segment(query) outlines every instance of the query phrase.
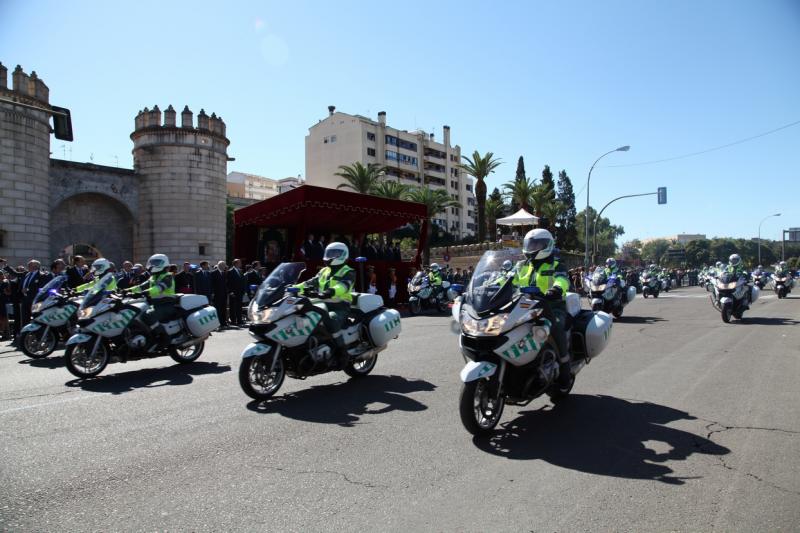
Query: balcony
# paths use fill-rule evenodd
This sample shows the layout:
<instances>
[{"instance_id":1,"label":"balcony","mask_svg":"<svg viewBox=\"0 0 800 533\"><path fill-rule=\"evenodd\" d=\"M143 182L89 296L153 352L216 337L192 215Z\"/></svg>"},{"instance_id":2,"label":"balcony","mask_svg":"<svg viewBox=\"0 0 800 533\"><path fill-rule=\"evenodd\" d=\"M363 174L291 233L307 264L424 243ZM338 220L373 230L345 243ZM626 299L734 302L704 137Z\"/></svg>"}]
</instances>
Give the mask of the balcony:
<instances>
[{"instance_id":1,"label":"balcony","mask_svg":"<svg viewBox=\"0 0 800 533\"><path fill-rule=\"evenodd\" d=\"M425 174L425 182L426 184L435 185L443 187L447 186L446 185L446 180L427 174Z\"/></svg>"},{"instance_id":2,"label":"balcony","mask_svg":"<svg viewBox=\"0 0 800 533\"><path fill-rule=\"evenodd\" d=\"M429 157L439 159L445 160L447 154L444 152L430 148L425 148L425 149L424 153L425 157Z\"/></svg>"}]
</instances>

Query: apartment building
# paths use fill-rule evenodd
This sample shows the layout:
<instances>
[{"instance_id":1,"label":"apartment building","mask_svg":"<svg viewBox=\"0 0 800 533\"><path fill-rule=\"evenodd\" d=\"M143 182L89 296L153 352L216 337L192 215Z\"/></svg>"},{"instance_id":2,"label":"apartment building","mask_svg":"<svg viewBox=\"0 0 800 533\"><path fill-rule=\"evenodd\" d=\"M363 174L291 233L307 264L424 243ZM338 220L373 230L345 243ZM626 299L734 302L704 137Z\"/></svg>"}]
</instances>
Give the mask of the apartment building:
<instances>
[{"instance_id":1,"label":"apartment building","mask_svg":"<svg viewBox=\"0 0 800 533\"><path fill-rule=\"evenodd\" d=\"M226 185L228 198L238 207L252 204L275 196L304 184L304 181L299 177L289 177L278 180L252 174L239 172L230 172L227 176L227 181Z\"/></svg>"},{"instance_id":2,"label":"apartment building","mask_svg":"<svg viewBox=\"0 0 800 533\"><path fill-rule=\"evenodd\" d=\"M436 141L433 133L429 133L419 130L411 132L387 126L386 112L379 112L377 121L360 115L353 115L336 111L334 106L329 106L329 115L310 128L305 140L305 167L307 184L335 188L344 181L335 175L341 165L350 165L357 161L366 164L372 163L387 167L387 174L384 179L397 181L410 186L423 186L444 190L461 205L440 213L434 221L438 226L459 237L473 235L476 230L476 203L474 195L474 180L460 169L461 151L459 145L451 146L449 126L443 126L442 142Z\"/></svg>"}]
</instances>

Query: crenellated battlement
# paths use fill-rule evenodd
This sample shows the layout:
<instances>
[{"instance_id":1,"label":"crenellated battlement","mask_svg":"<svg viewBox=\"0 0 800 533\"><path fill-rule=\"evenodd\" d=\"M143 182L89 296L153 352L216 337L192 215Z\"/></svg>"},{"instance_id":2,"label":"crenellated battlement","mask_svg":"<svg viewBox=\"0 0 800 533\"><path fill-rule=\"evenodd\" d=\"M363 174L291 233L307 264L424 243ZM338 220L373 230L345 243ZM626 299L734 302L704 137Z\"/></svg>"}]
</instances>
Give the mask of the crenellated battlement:
<instances>
[{"instance_id":1,"label":"crenellated battlement","mask_svg":"<svg viewBox=\"0 0 800 533\"><path fill-rule=\"evenodd\" d=\"M198 114L195 128L193 112L186 105L180 115L180 127L177 122L177 113L171 104L163 113L157 105L150 109L146 107L138 112L135 118L135 130L131 138L146 130L150 132L167 129L192 130L196 132L214 135L218 136L226 140L226 126L223 120L214 113L208 116L202 108Z\"/></svg>"},{"instance_id":2,"label":"crenellated battlement","mask_svg":"<svg viewBox=\"0 0 800 533\"><path fill-rule=\"evenodd\" d=\"M29 76L18 64L11 74L11 86L9 86L8 73L8 69L0 62L0 92L12 93L14 95L37 101L47 105L49 104L49 89L45 83L39 78L35 71L32 71Z\"/></svg>"}]
</instances>

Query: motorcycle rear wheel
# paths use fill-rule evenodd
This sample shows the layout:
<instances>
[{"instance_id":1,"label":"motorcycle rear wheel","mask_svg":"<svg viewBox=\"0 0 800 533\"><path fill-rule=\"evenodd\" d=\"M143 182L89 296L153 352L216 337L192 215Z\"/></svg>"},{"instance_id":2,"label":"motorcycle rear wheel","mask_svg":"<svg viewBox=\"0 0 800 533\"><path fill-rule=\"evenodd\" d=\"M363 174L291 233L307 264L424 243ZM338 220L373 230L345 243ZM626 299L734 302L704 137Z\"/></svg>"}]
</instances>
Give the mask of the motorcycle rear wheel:
<instances>
[{"instance_id":1,"label":"motorcycle rear wheel","mask_svg":"<svg viewBox=\"0 0 800 533\"><path fill-rule=\"evenodd\" d=\"M463 384L459 402L460 418L466 430L473 435L480 436L489 434L499 422L505 405L505 398L501 395L499 399L488 397L492 394L489 380L480 379Z\"/></svg>"},{"instance_id":2,"label":"motorcycle rear wheel","mask_svg":"<svg viewBox=\"0 0 800 533\"><path fill-rule=\"evenodd\" d=\"M20 349L25 355L32 359L38 359L45 358L52 354L57 345L57 337L52 329L47 329L46 336L44 328L35 331L22 333L20 341Z\"/></svg>"},{"instance_id":3,"label":"motorcycle rear wheel","mask_svg":"<svg viewBox=\"0 0 800 533\"><path fill-rule=\"evenodd\" d=\"M448 313L449 311L449 307L448 302L445 298L445 300L440 300L437 304L437 308L440 313Z\"/></svg>"},{"instance_id":4,"label":"motorcycle rear wheel","mask_svg":"<svg viewBox=\"0 0 800 533\"><path fill-rule=\"evenodd\" d=\"M65 364L69 372L79 378L84 379L95 377L103 371L109 362L109 356L108 351L105 345L102 341L98 343L97 350L92 358L90 357L96 338L84 343L69 345L65 352Z\"/></svg>"},{"instance_id":5,"label":"motorcycle rear wheel","mask_svg":"<svg viewBox=\"0 0 800 533\"><path fill-rule=\"evenodd\" d=\"M239 372L239 380L242 390L250 397L259 401L264 401L272 397L280 388L285 378L285 367L282 358L279 357L272 372L269 371L272 365L274 354L264 356L254 357L243 359L240 365Z\"/></svg>"},{"instance_id":6,"label":"motorcycle rear wheel","mask_svg":"<svg viewBox=\"0 0 800 533\"><path fill-rule=\"evenodd\" d=\"M204 350L204 341L185 348L180 348L176 346L169 346L169 354L172 359L178 363L185 364L193 362L200 357Z\"/></svg>"},{"instance_id":7,"label":"motorcycle rear wheel","mask_svg":"<svg viewBox=\"0 0 800 533\"><path fill-rule=\"evenodd\" d=\"M613 311L612 312L613 316L618 319L619 318L622 316L623 312L623 308L621 306Z\"/></svg>"},{"instance_id":8,"label":"motorcycle rear wheel","mask_svg":"<svg viewBox=\"0 0 800 533\"><path fill-rule=\"evenodd\" d=\"M352 378L358 378L366 376L373 370L376 364L378 356L378 353L373 353L371 356L360 361L357 359L348 362L344 369L345 373Z\"/></svg>"}]
</instances>

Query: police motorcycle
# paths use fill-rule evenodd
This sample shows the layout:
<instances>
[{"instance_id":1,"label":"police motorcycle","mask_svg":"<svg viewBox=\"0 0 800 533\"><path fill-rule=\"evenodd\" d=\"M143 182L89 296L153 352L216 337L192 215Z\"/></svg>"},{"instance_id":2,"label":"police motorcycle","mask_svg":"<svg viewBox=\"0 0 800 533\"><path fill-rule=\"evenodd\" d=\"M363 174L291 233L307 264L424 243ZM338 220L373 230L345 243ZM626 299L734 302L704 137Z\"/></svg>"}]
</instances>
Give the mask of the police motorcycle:
<instances>
[{"instance_id":1,"label":"police motorcycle","mask_svg":"<svg viewBox=\"0 0 800 533\"><path fill-rule=\"evenodd\" d=\"M419 270L409 282L407 288L409 296L409 314L416 315L426 308L433 308L442 313L446 313L449 308L449 300L448 295L451 284L445 280L442 281L441 290L434 296L435 289L431 283L427 274Z\"/></svg>"},{"instance_id":2,"label":"police motorcycle","mask_svg":"<svg viewBox=\"0 0 800 533\"><path fill-rule=\"evenodd\" d=\"M661 290L665 292L669 292L671 285L671 280L668 273L662 271L658 276L658 279L661 285L660 286Z\"/></svg>"},{"instance_id":3,"label":"police motorcycle","mask_svg":"<svg viewBox=\"0 0 800 533\"><path fill-rule=\"evenodd\" d=\"M779 299L785 298L791 291L794 284L794 280L788 270L781 271L777 271L772 274L773 290Z\"/></svg>"},{"instance_id":4,"label":"police motorcycle","mask_svg":"<svg viewBox=\"0 0 800 533\"><path fill-rule=\"evenodd\" d=\"M732 317L738 319L742 319L744 311L749 309L751 304L757 300L760 294L760 289L757 287L750 287L747 277L727 272L723 272L717 276L711 297L712 305L720 312L723 322L729 323Z\"/></svg>"},{"instance_id":5,"label":"police motorcycle","mask_svg":"<svg viewBox=\"0 0 800 533\"><path fill-rule=\"evenodd\" d=\"M770 276L765 272L763 271L761 266L759 265L756 270L752 272L751 276L754 286L758 287L762 291L770 280Z\"/></svg>"},{"instance_id":6,"label":"police motorcycle","mask_svg":"<svg viewBox=\"0 0 800 533\"><path fill-rule=\"evenodd\" d=\"M642 294L645 299L651 296L657 299L661 289L661 283L657 276L652 273L651 271L645 270L640 277L642 285Z\"/></svg>"},{"instance_id":7,"label":"police motorcycle","mask_svg":"<svg viewBox=\"0 0 800 533\"><path fill-rule=\"evenodd\" d=\"M619 276L615 275L608 276L603 267L598 267L592 275L587 281L590 292L588 296L593 311L602 311L612 314L616 318L622 317L623 308L635 298L637 289L633 286L624 287Z\"/></svg>"},{"instance_id":8,"label":"police motorcycle","mask_svg":"<svg viewBox=\"0 0 800 533\"><path fill-rule=\"evenodd\" d=\"M347 353L347 364L341 369L336 354L336 342L325 328L322 317L328 310L323 296L306 288L302 296L294 285L300 277L305 267L305 263L282 263L262 283L248 307L249 332L255 341L244 348L239 371L239 383L245 393L255 400L263 401L273 396L280 388L286 376L297 379L339 370L354 378L366 376L374 369L379 353L386 349L389 342L401 334L401 321L399 311L385 307L381 296L367 293L354 293L350 312L342 329L344 344L343 348Z\"/></svg>"},{"instance_id":9,"label":"police motorcycle","mask_svg":"<svg viewBox=\"0 0 800 533\"><path fill-rule=\"evenodd\" d=\"M452 311L454 331L459 334L459 344L466 364L459 375L463 383L459 404L460 418L466 430L475 435L488 434L499 423L505 405L525 405L545 393L555 402L566 398L574 384L575 376L590 360L601 353L609 341L613 319L607 313L581 310L579 294L568 293L566 297L567 323L567 342L571 358L571 379L565 388L558 385L559 367L557 346L550 334L551 322L543 316L547 302L538 287L515 288L509 275L502 270L501 265L507 254L501 251L487 251L482 257L464 294L455 301Z\"/></svg>"},{"instance_id":10,"label":"police motorcycle","mask_svg":"<svg viewBox=\"0 0 800 533\"><path fill-rule=\"evenodd\" d=\"M159 342L151 327L143 319L150 306L149 296L122 297L107 290L113 279L113 273L108 273L86 294L78 311L78 330L67 342L65 361L68 370L78 378L91 378L101 373L109 363L127 361L168 355L178 363L189 363L194 361L203 353L205 341L219 325L216 309L209 305L206 296L191 294L179 294L169 298L174 299L174 311L171 321L162 324L168 339L168 343Z\"/></svg>"},{"instance_id":11,"label":"police motorcycle","mask_svg":"<svg viewBox=\"0 0 800 533\"><path fill-rule=\"evenodd\" d=\"M52 354L60 341L66 341L71 335L77 323L77 312L83 300L67 287L67 276L59 275L44 286L34 299L31 310L31 322L21 329L19 346L26 356L35 359L45 358Z\"/></svg>"}]
</instances>

